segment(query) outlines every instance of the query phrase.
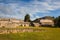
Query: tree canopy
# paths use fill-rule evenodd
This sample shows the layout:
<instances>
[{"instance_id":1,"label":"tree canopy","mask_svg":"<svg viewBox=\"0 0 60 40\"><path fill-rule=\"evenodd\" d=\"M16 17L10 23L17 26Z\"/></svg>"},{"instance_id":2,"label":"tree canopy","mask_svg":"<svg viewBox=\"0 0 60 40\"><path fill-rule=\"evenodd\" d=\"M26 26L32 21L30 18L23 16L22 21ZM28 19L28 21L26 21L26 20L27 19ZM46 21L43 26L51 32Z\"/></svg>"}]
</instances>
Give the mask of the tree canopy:
<instances>
[{"instance_id":1,"label":"tree canopy","mask_svg":"<svg viewBox=\"0 0 60 40\"><path fill-rule=\"evenodd\" d=\"M55 26L56 26L60 27L60 17L59 15L56 19L55 17Z\"/></svg>"},{"instance_id":2,"label":"tree canopy","mask_svg":"<svg viewBox=\"0 0 60 40\"><path fill-rule=\"evenodd\" d=\"M30 19L30 15L28 14L26 14L24 20L24 22L30 22L31 20Z\"/></svg>"}]
</instances>

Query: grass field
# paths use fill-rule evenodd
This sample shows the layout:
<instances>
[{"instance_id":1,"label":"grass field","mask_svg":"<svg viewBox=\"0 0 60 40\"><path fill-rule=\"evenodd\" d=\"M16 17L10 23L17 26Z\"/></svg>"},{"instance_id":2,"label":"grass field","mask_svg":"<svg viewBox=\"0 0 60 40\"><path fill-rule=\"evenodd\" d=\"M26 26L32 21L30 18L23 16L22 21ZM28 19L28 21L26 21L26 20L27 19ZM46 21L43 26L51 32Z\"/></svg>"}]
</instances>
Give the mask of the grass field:
<instances>
[{"instance_id":1,"label":"grass field","mask_svg":"<svg viewBox=\"0 0 60 40\"><path fill-rule=\"evenodd\" d=\"M28 32L30 33L26 32L22 33L18 33L12 34L13 33L9 34L0 34L0 40L60 40L60 28L52 28L42 27L39 29L44 29L44 31L36 32Z\"/></svg>"}]
</instances>

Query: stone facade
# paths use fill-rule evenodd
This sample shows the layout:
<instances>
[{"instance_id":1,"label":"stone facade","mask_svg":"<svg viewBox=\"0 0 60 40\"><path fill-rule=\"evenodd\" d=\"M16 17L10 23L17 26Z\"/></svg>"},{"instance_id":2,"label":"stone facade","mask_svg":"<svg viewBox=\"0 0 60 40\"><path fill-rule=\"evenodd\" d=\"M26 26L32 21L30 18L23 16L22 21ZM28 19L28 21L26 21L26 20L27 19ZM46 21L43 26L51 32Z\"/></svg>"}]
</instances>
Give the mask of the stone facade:
<instances>
[{"instance_id":1,"label":"stone facade","mask_svg":"<svg viewBox=\"0 0 60 40\"><path fill-rule=\"evenodd\" d=\"M37 23L33 22L32 23L28 22L24 22L23 20L13 19L7 19L3 18L1 19L0 17L0 29L1 27L6 28L14 28L22 26L23 27L27 27L31 26L38 27L42 25L49 25L54 26L54 24L53 20L49 19L39 19L41 20Z\"/></svg>"},{"instance_id":2,"label":"stone facade","mask_svg":"<svg viewBox=\"0 0 60 40\"><path fill-rule=\"evenodd\" d=\"M49 25L54 26L54 21L49 19L41 19L40 21L41 25Z\"/></svg>"},{"instance_id":3,"label":"stone facade","mask_svg":"<svg viewBox=\"0 0 60 40\"><path fill-rule=\"evenodd\" d=\"M38 23L33 23L34 27L40 27L40 24Z\"/></svg>"},{"instance_id":4,"label":"stone facade","mask_svg":"<svg viewBox=\"0 0 60 40\"><path fill-rule=\"evenodd\" d=\"M24 26L28 27L30 24L29 22L24 22L23 20L11 19L0 19L0 29L1 27L8 28L15 28L19 26L25 27Z\"/></svg>"}]
</instances>

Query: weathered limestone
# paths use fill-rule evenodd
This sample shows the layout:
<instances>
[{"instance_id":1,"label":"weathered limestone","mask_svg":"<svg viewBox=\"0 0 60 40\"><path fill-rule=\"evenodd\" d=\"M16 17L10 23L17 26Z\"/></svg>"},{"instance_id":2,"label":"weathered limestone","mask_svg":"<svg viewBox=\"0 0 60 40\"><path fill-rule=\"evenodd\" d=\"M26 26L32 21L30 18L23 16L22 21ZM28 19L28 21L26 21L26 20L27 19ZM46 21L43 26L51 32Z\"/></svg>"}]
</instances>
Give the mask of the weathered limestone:
<instances>
[{"instance_id":1,"label":"weathered limestone","mask_svg":"<svg viewBox=\"0 0 60 40\"><path fill-rule=\"evenodd\" d=\"M54 24L53 20L49 19L39 19L41 20L37 23L33 22L31 23L22 21L24 20L12 19L7 19L3 18L5 19L0 19L0 29L1 27L6 28L16 28L20 26L25 27L33 26L38 27L42 25L49 25L54 26Z\"/></svg>"},{"instance_id":2,"label":"weathered limestone","mask_svg":"<svg viewBox=\"0 0 60 40\"><path fill-rule=\"evenodd\" d=\"M1 27L6 28L15 28L19 26L26 27L27 27L31 24L29 22L25 22L21 20L11 19L7 20L9 19L0 19L0 29Z\"/></svg>"},{"instance_id":3,"label":"weathered limestone","mask_svg":"<svg viewBox=\"0 0 60 40\"><path fill-rule=\"evenodd\" d=\"M54 21L49 19L41 19L40 21L41 25L49 25L54 26Z\"/></svg>"},{"instance_id":4,"label":"weathered limestone","mask_svg":"<svg viewBox=\"0 0 60 40\"><path fill-rule=\"evenodd\" d=\"M38 23L33 23L35 27L39 27L41 25Z\"/></svg>"},{"instance_id":5,"label":"weathered limestone","mask_svg":"<svg viewBox=\"0 0 60 40\"><path fill-rule=\"evenodd\" d=\"M28 28L21 28L23 29L15 28L16 29L12 28L3 28L1 29L0 30L0 34L5 34L16 33L28 32L38 32L42 31L41 32L46 30L42 29L38 29Z\"/></svg>"}]
</instances>

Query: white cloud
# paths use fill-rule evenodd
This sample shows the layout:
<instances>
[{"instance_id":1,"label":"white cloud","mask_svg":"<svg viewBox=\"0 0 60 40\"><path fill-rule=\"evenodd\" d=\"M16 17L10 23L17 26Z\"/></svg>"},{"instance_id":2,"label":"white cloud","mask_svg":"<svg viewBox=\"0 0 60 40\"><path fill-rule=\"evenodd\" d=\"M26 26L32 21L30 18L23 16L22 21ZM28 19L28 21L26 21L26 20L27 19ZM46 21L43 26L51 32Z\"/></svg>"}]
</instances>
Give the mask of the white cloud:
<instances>
[{"instance_id":1,"label":"white cloud","mask_svg":"<svg viewBox=\"0 0 60 40\"><path fill-rule=\"evenodd\" d=\"M49 10L53 10L60 9L60 2L58 0L56 3L56 0L55 1L49 0L45 0L45 2L41 2L36 0L37 1L32 1L28 3L27 2L24 6L21 1L21 3L7 3L9 4L0 3L0 11L1 13L0 14L4 14L12 16L18 18L18 17L22 19L25 15L26 13L27 15L27 13L31 15L32 18L34 18L33 15L36 14L38 13L36 12L45 13L50 13ZM35 18L39 17L40 16L36 16Z\"/></svg>"}]
</instances>

